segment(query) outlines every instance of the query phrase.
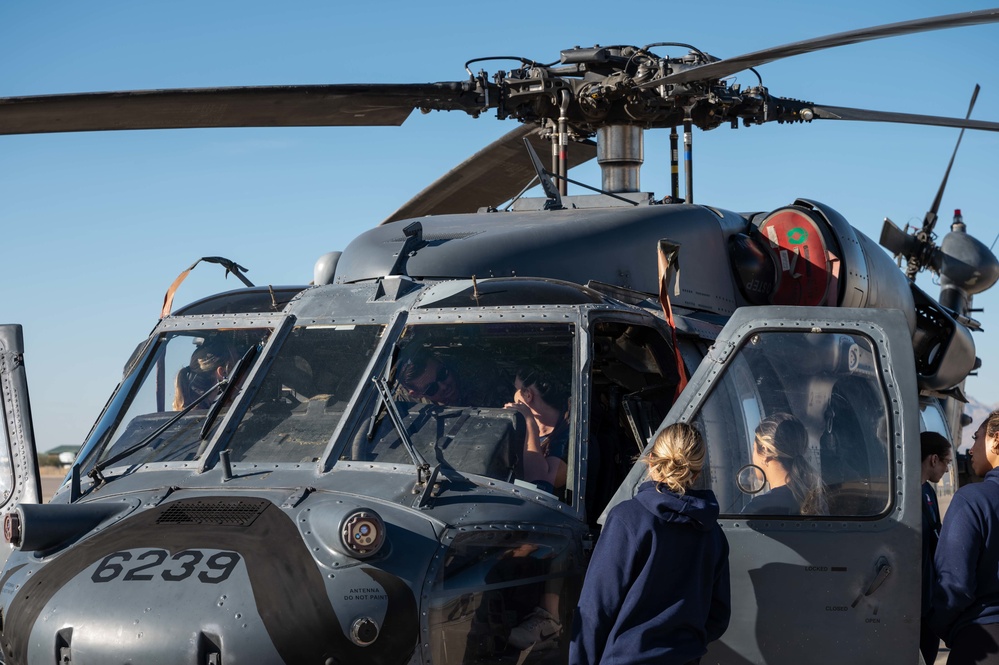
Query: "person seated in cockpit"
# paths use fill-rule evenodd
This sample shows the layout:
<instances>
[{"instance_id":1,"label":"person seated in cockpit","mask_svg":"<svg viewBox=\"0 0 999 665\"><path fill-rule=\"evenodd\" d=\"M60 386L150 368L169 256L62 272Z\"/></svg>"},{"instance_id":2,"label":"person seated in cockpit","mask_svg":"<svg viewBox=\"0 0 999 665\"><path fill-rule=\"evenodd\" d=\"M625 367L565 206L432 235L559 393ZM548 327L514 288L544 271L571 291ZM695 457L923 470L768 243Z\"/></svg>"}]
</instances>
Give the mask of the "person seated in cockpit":
<instances>
[{"instance_id":1,"label":"person seated in cockpit","mask_svg":"<svg viewBox=\"0 0 999 665\"><path fill-rule=\"evenodd\" d=\"M405 395L412 400L429 402L444 406L473 406L500 407L506 399L501 392L501 386L493 371L478 364L472 365L470 359L462 360L460 369L457 363L448 361L428 349L421 349L400 361L397 371L397 379Z\"/></svg>"},{"instance_id":2,"label":"person seated in cockpit","mask_svg":"<svg viewBox=\"0 0 999 665\"><path fill-rule=\"evenodd\" d=\"M551 372L541 369L523 368L517 371L514 383L514 401L506 404L506 408L514 409L523 415L526 423L526 432L523 461L524 479L535 484L541 490L561 495L566 485L569 448L568 391ZM540 604L511 631L507 642L519 650L552 648L563 630L559 615L560 581L549 580L541 597Z\"/></svg>"},{"instance_id":3,"label":"person seated in cockpit","mask_svg":"<svg viewBox=\"0 0 999 665\"><path fill-rule=\"evenodd\" d=\"M808 434L803 424L789 413L778 413L763 420L756 429L752 448L753 464L764 472L771 491L755 497L744 510L743 513L777 515L819 515L828 514L825 489L820 477L805 456L808 444Z\"/></svg>"},{"instance_id":4,"label":"person seated in cockpit","mask_svg":"<svg viewBox=\"0 0 999 665\"><path fill-rule=\"evenodd\" d=\"M569 447L568 392L549 371L539 369L525 368L518 370L514 382L514 400L504 406L516 410L524 416L527 427L524 450L524 479L537 485L541 489L552 493L565 488Z\"/></svg>"},{"instance_id":5,"label":"person seated in cockpit","mask_svg":"<svg viewBox=\"0 0 999 665\"><path fill-rule=\"evenodd\" d=\"M217 341L205 341L198 346L192 354L189 365L180 369L175 380L175 392L172 409L180 411L226 377L236 359L234 353L224 343ZM208 408L212 401L207 399L200 403L198 408Z\"/></svg>"}]
</instances>

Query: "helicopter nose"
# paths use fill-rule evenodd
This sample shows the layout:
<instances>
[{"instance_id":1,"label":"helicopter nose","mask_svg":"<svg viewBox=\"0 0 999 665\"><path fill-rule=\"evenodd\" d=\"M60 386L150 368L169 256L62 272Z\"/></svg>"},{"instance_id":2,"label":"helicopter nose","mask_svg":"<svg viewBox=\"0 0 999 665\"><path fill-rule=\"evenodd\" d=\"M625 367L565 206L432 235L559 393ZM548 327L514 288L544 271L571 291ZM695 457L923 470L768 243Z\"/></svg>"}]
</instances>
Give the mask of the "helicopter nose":
<instances>
[{"instance_id":1,"label":"helicopter nose","mask_svg":"<svg viewBox=\"0 0 999 665\"><path fill-rule=\"evenodd\" d=\"M41 563L36 559L10 580L17 591L4 610L0 643L7 663L50 662L53 651L75 662L71 654L88 654L88 662L214 662L231 662L278 663L334 661L404 663L414 651L420 630L415 595L403 580L381 569L356 564L335 572L320 566L293 519L274 503L258 497L203 497L170 502L130 516ZM372 546L380 523L368 515L353 514L345 536L358 535L362 548Z\"/></svg>"}]
</instances>

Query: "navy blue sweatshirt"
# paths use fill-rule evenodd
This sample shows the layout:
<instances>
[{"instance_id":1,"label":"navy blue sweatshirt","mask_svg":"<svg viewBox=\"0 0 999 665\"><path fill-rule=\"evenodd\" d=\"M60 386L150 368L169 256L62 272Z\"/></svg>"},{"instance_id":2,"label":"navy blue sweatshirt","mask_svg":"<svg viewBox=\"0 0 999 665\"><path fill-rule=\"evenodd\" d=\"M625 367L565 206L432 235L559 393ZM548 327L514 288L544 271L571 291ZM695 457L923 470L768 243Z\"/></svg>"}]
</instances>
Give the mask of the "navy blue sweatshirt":
<instances>
[{"instance_id":1,"label":"navy blue sweatshirt","mask_svg":"<svg viewBox=\"0 0 999 665\"><path fill-rule=\"evenodd\" d=\"M727 541L717 521L719 507L711 490L691 490L680 496L647 481L641 485L635 497L616 506L609 514L587 570L575 618L569 661L570 665L638 665L645 663L660 665L681 664L704 655L708 642L718 639L728 626L731 608Z\"/></svg>"},{"instance_id":2,"label":"navy blue sweatshirt","mask_svg":"<svg viewBox=\"0 0 999 665\"><path fill-rule=\"evenodd\" d=\"M936 577L933 565L933 560L939 539L940 529L939 505L935 490L929 482L923 482L922 487L922 552L923 590L921 612L921 617L928 617L932 606L933 587Z\"/></svg>"},{"instance_id":3,"label":"navy blue sweatshirt","mask_svg":"<svg viewBox=\"0 0 999 665\"><path fill-rule=\"evenodd\" d=\"M999 468L987 472L984 482L967 485L955 494L945 516L934 559L937 579L934 591L930 622L934 630L949 644L958 631L971 623L986 624L999 622Z\"/></svg>"}]
</instances>

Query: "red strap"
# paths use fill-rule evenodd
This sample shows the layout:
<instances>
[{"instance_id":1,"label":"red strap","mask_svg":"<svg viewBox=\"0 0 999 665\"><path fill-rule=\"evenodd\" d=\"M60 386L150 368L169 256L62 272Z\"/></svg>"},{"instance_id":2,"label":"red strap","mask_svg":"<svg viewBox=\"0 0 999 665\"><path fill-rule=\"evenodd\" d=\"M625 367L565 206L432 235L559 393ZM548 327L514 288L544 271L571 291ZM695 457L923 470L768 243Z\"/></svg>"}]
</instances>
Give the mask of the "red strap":
<instances>
[{"instance_id":1,"label":"red strap","mask_svg":"<svg viewBox=\"0 0 999 665\"><path fill-rule=\"evenodd\" d=\"M679 380L675 391L674 400L679 397L687 383L685 367L678 345L675 323L669 298L669 284L675 280L675 295L679 293L679 266L678 259L680 246L662 238L658 244L659 292L659 301L670 329L676 361Z\"/></svg>"}]
</instances>

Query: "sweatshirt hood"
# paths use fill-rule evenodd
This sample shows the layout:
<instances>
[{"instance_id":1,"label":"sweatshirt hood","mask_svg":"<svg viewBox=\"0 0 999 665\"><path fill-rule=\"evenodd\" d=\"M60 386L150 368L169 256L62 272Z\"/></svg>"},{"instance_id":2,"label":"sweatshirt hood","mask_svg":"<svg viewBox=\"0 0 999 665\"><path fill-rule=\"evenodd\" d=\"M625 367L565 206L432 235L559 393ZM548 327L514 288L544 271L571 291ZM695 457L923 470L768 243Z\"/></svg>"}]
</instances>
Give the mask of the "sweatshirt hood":
<instances>
[{"instance_id":1,"label":"sweatshirt hood","mask_svg":"<svg viewBox=\"0 0 999 665\"><path fill-rule=\"evenodd\" d=\"M662 521L677 524L687 524L699 530L709 530L716 524L719 513L719 506L712 490L688 490L684 495L679 495L663 487L658 488L656 483L649 481L640 486L635 497L642 506Z\"/></svg>"}]
</instances>

